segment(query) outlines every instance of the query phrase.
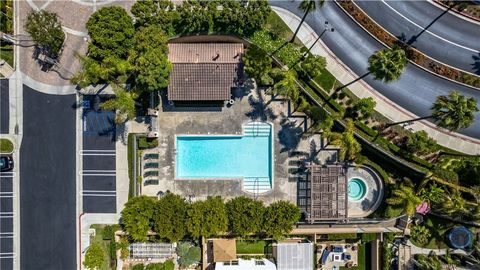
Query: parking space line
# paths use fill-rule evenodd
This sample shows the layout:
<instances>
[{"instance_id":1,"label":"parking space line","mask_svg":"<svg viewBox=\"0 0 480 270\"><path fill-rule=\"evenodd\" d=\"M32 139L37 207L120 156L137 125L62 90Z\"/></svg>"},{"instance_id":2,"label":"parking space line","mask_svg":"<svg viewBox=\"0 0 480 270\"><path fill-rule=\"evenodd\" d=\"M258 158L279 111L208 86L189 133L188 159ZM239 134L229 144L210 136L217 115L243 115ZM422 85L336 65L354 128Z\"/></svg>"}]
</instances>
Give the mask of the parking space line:
<instances>
[{"instance_id":1,"label":"parking space line","mask_svg":"<svg viewBox=\"0 0 480 270\"><path fill-rule=\"evenodd\" d=\"M1 178L5 177L6 178L10 178L14 176L15 175L14 172L2 172L1 174L0 172L0 176Z\"/></svg>"},{"instance_id":2,"label":"parking space line","mask_svg":"<svg viewBox=\"0 0 480 270\"><path fill-rule=\"evenodd\" d=\"M14 217L14 213L12 212L0 212L0 219L5 219L12 218Z\"/></svg>"},{"instance_id":3,"label":"parking space line","mask_svg":"<svg viewBox=\"0 0 480 270\"><path fill-rule=\"evenodd\" d=\"M85 156L114 156L117 154L113 153L83 153L80 155Z\"/></svg>"},{"instance_id":4,"label":"parking space line","mask_svg":"<svg viewBox=\"0 0 480 270\"><path fill-rule=\"evenodd\" d=\"M114 177L117 175L113 174L107 174L95 173L92 173L88 174L80 174L83 176L101 176L110 177Z\"/></svg>"},{"instance_id":5,"label":"parking space line","mask_svg":"<svg viewBox=\"0 0 480 270\"><path fill-rule=\"evenodd\" d=\"M15 256L13 252L9 252L7 253L0 253L0 259L14 259L15 257Z\"/></svg>"},{"instance_id":6,"label":"parking space line","mask_svg":"<svg viewBox=\"0 0 480 270\"><path fill-rule=\"evenodd\" d=\"M116 194L81 194L85 197L116 197Z\"/></svg>"},{"instance_id":7,"label":"parking space line","mask_svg":"<svg viewBox=\"0 0 480 270\"><path fill-rule=\"evenodd\" d=\"M83 190L84 193L103 193L101 192L106 193L114 193L117 191L113 190Z\"/></svg>"},{"instance_id":8,"label":"parking space line","mask_svg":"<svg viewBox=\"0 0 480 270\"><path fill-rule=\"evenodd\" d=\"M99 150L93 149L83 149L85 150L80 150L80 152L114 152L117 150L113 150L107 149L109 150L103 149L97 149Z\"/></svg>"}]
</instances>

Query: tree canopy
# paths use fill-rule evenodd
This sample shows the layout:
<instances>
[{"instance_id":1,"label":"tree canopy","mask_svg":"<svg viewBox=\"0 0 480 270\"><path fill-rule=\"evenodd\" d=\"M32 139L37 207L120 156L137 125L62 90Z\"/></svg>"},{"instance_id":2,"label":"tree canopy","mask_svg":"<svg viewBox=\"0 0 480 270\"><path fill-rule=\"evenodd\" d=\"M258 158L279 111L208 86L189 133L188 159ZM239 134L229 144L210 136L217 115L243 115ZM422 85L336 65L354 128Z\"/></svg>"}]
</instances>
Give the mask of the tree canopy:
<instances>
[{"instance_id":1,"label":"tree canopy","mask_svg":"<svg viewBox=\"0 0 480 270\"><path fill-rule=\"evenodd\" d=\"M331 144L336 145L340 147L339 154L340 159L349 161L353 161L361 150L361 146L355 138L354 135L354 124L352 119L347 119L345 128L344 132L340 134L338 133L332 133L331 138Z\"/></svg>"},{"instance_id":2,"label":"tree canopy","mask_svg":"<svg viewBox=\"0 0 480 270\"><path fill-rule=\"evenodd\" d=\"M209 237L218 233L227 231L228 227L228 219L225 205L221 197L217 196L218 197L211 197L204 201L197 201L191 204L187 211L187 229L189 233L193 238L197 238L201 236Z\"/></svg>"},{"instance_id":3,"label":"tree canopy","mask_svg":"<svg viewBox=\"0 0 480 270\"><path fill-rule=\"evenodd\" d=\"M178 13L173 3L169 0L146 0L144 1L136 1L134 5L132 6L131 11L136 18L135 25L137 28L154 25L161 29L170 36L174 35L175 31L173 27L173 23L178 17Z\"/></svg>"},{"instance_id":4,"label":"tree canopy","mask_svg":"<svg viewBox=\"0 0 480 270\"><path fill-rule=\"evenodd\" d=\"M168 192L156 203L153 217L155 230L159 235L162 238L168 239L171 242L176 242L184 238L186 234L186 216L187 204L183 198L178 195Z\"/></svg>"},{"instance_id":5,"label":"tree canopy","mask_svg":"<svg viewBox=\"0 0 480 270\"><path fill-rule=\"evenodd\" d=\"M154 91L167 87L169 83L169 77L172 66L167 57L168 52L167 41L165 34L162 29L157 26L149 26L143 28L135 34L134 41L134 48L130 57L134 70L135 86L137 90L144 91Z\"/></svg>"},{"instance_id":6,"label":"tree canopy","mask_svg":"<svg viewBox=\"0 0 480 270\"><path fill-rule=\"evenodd\" d=\"M306 58L302 63L301 65L303 69L310 77L315 78L319 76L325 68L326 66L326 60L324 57L317 55L309 54Z\"/></svg>"},{"instance_id":7,"label":"tree canopy","mask_svg":"<svg viewBox=\"0 0 480 270\"><path fill-rule=\"evenodd\" d=\"M92 243L88 248L85 254L85 258L83 264L86 268L91 269L98 269L103 265L104 261L104 257L105 253L102 247L99 243Z\"/></svg>"},{"instance_id":8,"label":"tree canopy","mask_svg":"<svg viewBox=\"0 0 480 270\"><path fill-rule=\"evenodd\" d=\"M442 96L438 96L431 109L432 111L432 116L436 122L438 126L451 130L458 130L470 126L474 121L475 117L475 113L479 111L477 104L477 100L472 97L467 97L462 95L457 91L453 91L448 94L450 95Z\"/></svg>"},{"instance_id":9,"label":"tree canopy","mask_svg":"<svg viewBox=\"0 0 480 270\"><path fill-rule=\"evenodd\" d=\"M134 197L128 200L124 208L121 213L121 223L122 225L133 241L147 241L147 233L151 228L150 223L151 225L154 209L155 200L149 197L145 196L137 196L139 197Z\"/></svg>"},{"instance_id":10,"label":"tree canopy","mask_svg":"<svg viewBox=\"0 0 480 270\"><path fill-rule=\"evenodd\" d=\"M377 51L372 55L368 58L369 65L368 69L373 75L376 80L381 80L388 83L397 80L400 76L403 71L406 67L408 62L406 54L404 50L399 47L392 47L392 49L382 49Z\"/></svg>"},{"instance_id":11,"label":"tree canopy","mask_svg":"<svg viewBox=\"0 0 480 270\"><path fill-rule=\"evenodd\" d=\"M298 100L300 93L299 86L297 85L295 72L291 70L287 71L280 70L278 69L274 69L273 76L275 83L273 87L273 93L281 95L287 98L291 101L295 102Z\"/></svg>"},{"instance_id":12,"label":"tree canopy","mask_svg":"<svg viewBox=\"0 0 480 270\"><path fill-rule=\"evenodd\" d=\"M241 196L242 197L237 197L230 200L226 203L226 207L228 215L229 221L229 230L237 236L244 237L250 234L260 232L262 228L263 218L264 213L265 209L262 202L247 197Z\"/></svg>"},{"instance_id":13,"label":"tree canopy","mask_svg":"<svg viewBox=\"0 0 480 270\"><path fill-rule=\"evenodd\" d=\"M272 61L271 57L267 55L268 54L255 45L251 45L246 51L242 57L243 62L245 71L251 78L255 79L258 84L264 84L268 83L268 75L272 68Z\"/></svg>"},{"instance_id":14,"label":"tree canopy","mask_svg":"<svg viewBox=\"0 0 480 270\"><path fill-rule=\"evenodd\" d=\"M393 190L393 196L387 199L386 202L391 205L398 206L402 207L402 212L410 216L414 215L416 211L416 206L423 202L422 198L417 195L411 182L407 181L400 185L397 189Z\"/></svg>"},{"instance_id":15,"label":"tree canopy","mask_svg":"<svg viewBox=\"0 0 480 270\"><path fill-rule=\"evenodd\" d=\"M177 253L179 257L179 261L180 267L185 268L186 268L194 263L199 262L201 258L201 252L200 247L196 246L193 246L188 243L184 242L177 244Z\"/></svg>"},{"instance_id":16,"label":"tree canopy","mask_svg":"<svg viewBox=\"0 0 480 270\"><path fill-rule=\"evenodd\" d=\"M61 24L56 13L44 10L39 11L33 11L28 14L26 24L26 30L30 35L38 47L42 49L45 54L50 57L54 58L58 57L64 41L65 39L65 33L63 32Z\"/></svg>"},{"instance_id":17,"label":"tree canopy","mask_svg":"<svg viewBox=\"0 0 480 270\"><path fill-rule=\"evenodd\" d=\"M419 154L421 155L430 153L434 151L435 149L436 141L428 136L427 132L422 130L423 131L418 131L414 133L411 133L408 138L406 144L407 150L412 153Z\"/></svg>"},{"instance_id":18,"label":"tree canopy","mask_svg":"<svg viewBox=\"0 0 480 270\"><path fill-rule=\"evenodd\" d=\"M264 217L264 228L266 235L274 238L278 239L287 234L290 233L295 223L299 221L301 217L300 211L298 207L290 202L286 201L278 201L269 205L266 209Z\"/></svg>"},{"instance_id":19,"label":"tree canopy","mask_svg":"<svg viewBox=\"0 0 480 270\"><path fill-rule=\"evenodd\" d=\"M121 87L116 85L112 84L112 86L115 92L115 97L106 101L101 104L101 108L107 110L112 110L116 111L116 116L115 121L117 124L126 121L127 119L131 120L131 119L135 118L136 114L135 103L136 94L130 91L128 91Z\"/></svg>"},{"instance_id":20,"label":"tree canopy","mask_svg":"<svg viewBox=\"0 0 480 270\"><path fill-rule=\"evenodd\" d=\"M135 31L132 18L128 14L122 7L116 6L110 6L101 8L92 14L87 22L86 27L88 31L91 41L89 44L89 56L97 60L102 60L109 57L113 57L122 59L126 59L130 50L133 45L133 38Z\"/></svg>"},{"instance_id":21,"label":"tree canopy","mask_svg":"<svg viewBox=\"0 0 480 270\"><path fill-rule=\"evenodd\" d=\"M354 103L354 110L360 113L361 117L363 118L367 118L371 116L374 111L376 104L376 103L372 97L367 97L369 98L364 98L360 99Z\"/></svg>"}]
</instances>

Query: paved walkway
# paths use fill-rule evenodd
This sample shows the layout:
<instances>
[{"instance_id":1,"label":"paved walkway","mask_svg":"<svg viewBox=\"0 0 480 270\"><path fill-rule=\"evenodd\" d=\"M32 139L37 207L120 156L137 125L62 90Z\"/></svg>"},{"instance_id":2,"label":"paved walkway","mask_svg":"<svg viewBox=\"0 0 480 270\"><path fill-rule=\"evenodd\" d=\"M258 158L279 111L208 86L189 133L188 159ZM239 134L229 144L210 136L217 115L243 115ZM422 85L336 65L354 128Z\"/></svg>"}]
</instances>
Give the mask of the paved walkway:
<instances>
[{"instance_id":1,"label":"paved walkway","mask_svg":"<svg viewBox=\"0 0 480 270\"><path fill-rule=\"evenodd\" d=\"M468 154L480 154L480 140L440 128L427 121L418 121L409 126L414 131L425 130L431 138L435 139L440 145ZM402 108L378 92L365 82L362 79L352 84L348 88L356 95L361 98L365 98L370 97L374 98L377 104L375 109L380 113L392 121L397 122L417 118L418 116ZM327 70L333 74L340 83L347 84L360 77L351 70L339 59L335 56L320 39L312 49L312 53L323 56L327 59ZM305 22L301 27L297 36L306 47L310 47L318 37L317 33ZM299 26L300 18L289 11L278 7L272 7L274 11L278 14L293 31Z\"/></svg>"},{"instance_id":2,"label":"paved walkway","mask_svg":"<svg viewBox=\"0 0 480 270\"><path fill-rule=\"evenodd\" d=\"M445 255L448 249L433 249L423 248L416 246L409 240L407 241L407 245L411 247L411 254L423 254L427 255L433 252L437 255ZM464 250L458 249L450 249L450 254L467 254Z\"/></svg>"}]
</instances>

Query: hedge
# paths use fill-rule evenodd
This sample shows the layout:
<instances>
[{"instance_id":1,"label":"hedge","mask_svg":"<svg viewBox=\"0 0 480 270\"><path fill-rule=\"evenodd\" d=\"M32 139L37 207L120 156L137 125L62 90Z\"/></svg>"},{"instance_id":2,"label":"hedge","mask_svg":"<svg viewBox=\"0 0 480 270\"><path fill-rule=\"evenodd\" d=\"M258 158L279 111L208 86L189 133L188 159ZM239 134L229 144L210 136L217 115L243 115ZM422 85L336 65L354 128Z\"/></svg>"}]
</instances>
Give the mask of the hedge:
<instances>
[{"instance_id":1,"label":"hedge","mask_svg":"<svg viewBox=\"0 0 480 270\"><path fill-rule=\"evenodd\" d=\"M353 239L357 239L357 234L355 233L345 233L343 234L328 234L327 239L330 240L336 240Z\"/></svg>"}]
</instances>

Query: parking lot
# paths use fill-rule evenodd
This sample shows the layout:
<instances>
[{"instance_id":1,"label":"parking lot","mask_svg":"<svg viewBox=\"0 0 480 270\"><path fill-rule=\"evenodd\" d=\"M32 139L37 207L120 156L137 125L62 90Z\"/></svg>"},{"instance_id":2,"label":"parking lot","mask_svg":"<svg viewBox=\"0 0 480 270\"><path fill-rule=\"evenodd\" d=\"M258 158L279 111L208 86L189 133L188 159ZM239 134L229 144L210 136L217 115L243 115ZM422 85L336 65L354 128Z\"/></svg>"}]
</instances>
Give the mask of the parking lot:
<instances>
[{"instance_id":1,"label":"parking lot","mask_svg":"<svg viewBox=\"0 0 480 270\"><path fill-rule=\"evenodd\" d=\"M13 172L2 172L0 175L0 269L2 270L13 269L13 260L15 255L13 249L13 239L14 235L13 228L13 181Z\"/></svg>"},{"instance_id":2,"label":"parking lot","mask_svg":"<svg viewBox=\"0 0 480 270\"><path fill-rule=\"evenodd\" d=\"M83 103L83 149L81 152L83 162L82 177L83 212L88 213L116 213L116 161L115 146L116 136L114 120L115 116L114 112L101 110L94 105L97 100L87 98Z\"/></svg>"}]
</instances>

